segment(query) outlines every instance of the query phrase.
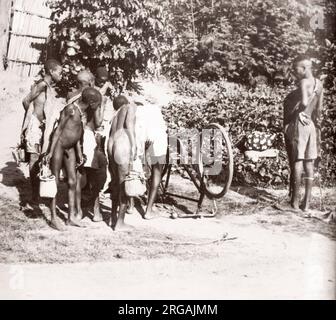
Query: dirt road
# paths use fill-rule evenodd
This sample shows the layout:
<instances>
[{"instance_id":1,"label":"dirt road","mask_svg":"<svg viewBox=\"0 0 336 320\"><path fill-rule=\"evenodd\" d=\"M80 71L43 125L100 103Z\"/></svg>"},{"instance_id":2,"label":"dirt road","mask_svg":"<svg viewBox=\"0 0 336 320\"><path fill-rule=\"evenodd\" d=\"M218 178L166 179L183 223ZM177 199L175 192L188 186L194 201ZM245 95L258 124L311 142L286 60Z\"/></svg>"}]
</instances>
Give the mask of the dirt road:
<instances>
[{"instance_id":1,"label":"dirt road","mask_svg":"<svg viewBox=\"0 0 336 320\"><path fill-rule=\"evenodd\" d=\"M19 210L19 198L29 193L25 180L26 168L17 168L12 160L10 148L16 144L23 110L11 106L19 97L9 96L6 101L1 101L0 109L8 107L8 113L1 113L0 138L0 198L2 205L0 209L0 241L2 245L0 272L0 299L172 299L336 299L336 272L335 263L336 243L333 231L319 222L310 221L288 214L253 207L254 197L231 192L221 206L218 219L199 220L187 219L174 220L163 218L151 221L144 221L137 215L127 217L127 222L135 227L135 233L115 235L105 224L91 225L86 230L70 230L62 234L50 230L43 220L32 220ZM227 203L234 199L240 203L246 201L238 216ZM210 244L205 244L210 240L219 239L225 232L232 240ZM59 263L66 261L76 261L76 263ZM48 265L42 261L55 262Z\"/></svg>"},{"instance_id":2,"label":"dirt road","mask_svg":"<svg viewBox=\"0 0 336 320\"><path fill-rule=\"evenodd\" d=\"M173 257L160 259L125 261L116 261L104 263L49 265L26 265L18 266L0 265L1 299L104 299L335 299L335 243L323 236L313 234L308 237L300 237L288 234L278 233L253 226L233 227L232 224L226 228L240 238L233 243L225 243L225 255L207 260L197 256L194 260L182 261ZM223 225L229 225L226 220Z\"/></svg>"}]
</instances>

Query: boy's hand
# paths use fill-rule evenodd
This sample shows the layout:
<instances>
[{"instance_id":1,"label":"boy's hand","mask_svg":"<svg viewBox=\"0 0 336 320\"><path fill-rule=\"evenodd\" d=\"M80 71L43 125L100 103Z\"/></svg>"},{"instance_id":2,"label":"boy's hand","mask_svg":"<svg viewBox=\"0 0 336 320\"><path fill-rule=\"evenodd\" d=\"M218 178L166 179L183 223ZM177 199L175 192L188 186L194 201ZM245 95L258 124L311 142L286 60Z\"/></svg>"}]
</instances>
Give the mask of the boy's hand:
<instances>
[{"instance_id":1,"label":"boy's hand","mask_svg":"<svg viewBox=\"0 0 336 320\"><path fill-rule=\"evenodd\" d=\"M80 168L81 167L86 163L87 159L86 155L82 154L80 155L79 156L79 161L76 165L76 169Z\"/></svg>"},{"instance_id":2,"label":"boy's hand","mask_svg":"<svg viewBox=\"0 0 336 320\"><path fill-rule=\"evenodd\" d=\"M24 109L27 110L29 107L28 101L24 100L23 100L22 104L23 104Z\"/></svg>"},{"instance_id":3,"label":"boy's hand","mask_svg":"<svg viewBox=\"0 0 336 320\"><path fill-rule=\"evenodd\" d=\"M303 112L299 113L299 121L300 121L302 125L306 126L310 124L311 122L310 118Z\"/></svg>"},{"instance_id":4,"label":"boy's hand","mask_svg":"<svg viewBox=\"0 0 336 320\"><path fill-rule=\"evenodd\" d=\"M145 142L145 148L146 150L152 145L154 141L153 141L149 139Z\"/></svg>"},{"instance_id":5,"label":"boy's hand","mask_svg":"<svg viewBox=\"0 0 336 320\"><path fill-rule=\"evenodd\" d=\"M49 153L47 154L43 157L44 161L48 164L50 164L52 156L52 155L53 154Z\"/></svg>"},{"instance_id":6,"label":"boy's hand","mask_svg":"<svg viewBox=\"0 0 336 320\"><path fill-rule=\"evenodd\" d=\"M25 134L23 133L21 133L20 138L20 142L23 143L25 142Z\"/></svg>"},{"instance_id":7,"label":"boy's hand","mask_svg":"<svg viewBox=\"0 0 336 320\"><path fill-rule=\"evenodd\" d=\"M30 105L30 95L29 95L25 97L22 101L23 106L25 110L29 110L28 109Z\"/></svg>"},{"instance_id":8,"label":"boy's hand","mask_svg":"<svg viewBox=\"0 0 336 320\"><path fill-rule=\"evenodd\" d=\"M134 162L137 158L137 147L135 146L133 147L132 148L131 153L131 157Z\"/></svg>"}]
</instances>

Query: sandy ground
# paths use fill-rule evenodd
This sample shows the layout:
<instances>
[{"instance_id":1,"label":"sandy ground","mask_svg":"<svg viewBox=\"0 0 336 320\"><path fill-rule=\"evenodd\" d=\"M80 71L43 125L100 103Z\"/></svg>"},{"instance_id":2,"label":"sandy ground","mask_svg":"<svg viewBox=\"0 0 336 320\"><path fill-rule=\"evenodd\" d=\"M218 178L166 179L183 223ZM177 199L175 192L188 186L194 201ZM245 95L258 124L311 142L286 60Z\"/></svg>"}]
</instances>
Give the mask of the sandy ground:
<instances>
[{"instance_id":1,"label":"sandy ground","mask_svg":"<svg viewBox=\"0 0 336 320\"><path fill-rule=\"evenodd\" d=\"M127 222L135 227L135 233L116 236L105 224L94 225L88 221L89 228L84 230L71 230L61 235L49 229L44 221L34 222L38 228L31 231L42 239L49 238L49 244L54 242L57 251L57 239L66 239L78 246L84 238L90 236L89 242L102 237L112 245L110 251L115 251L111 258L99 254L87 259L81 257L77 263L27 263L24 252L1 253L0 276L0 299L227 299L336 299L336 245L335 228L314 220L307 220L295 215L274 210L268 202L260 202L260 197L283 197L286 191L245 190L236 188L218 203L219 213L217 219L181 219L173 220L166 217L146 222L138 215L127 216ZM11 148L17 143L22 116L21 106L13 107L27 89L27 81L13 78L17 91L8 96L1 87L0 108L0 182L1 215L6 215L6 219L22 218L22 223L33 223L20 211L19 198L29 196L29 189L21 187L26 183L27 168L17 168L12 161ZM182 193L191 192L191 185L184 179L176 178L174 187ZM223 234L228 234L228 241L209 243L221 238ZM181 208L186 205L190 211L194 208L187 202L178 202ZM23 243L31 238L21 232ZM14 240L7 239L9 247L14 245ZM43 252L33 252L38 257ZM313 191L317 198L318 190ZM96 250L92 246L87 250ZM330 196L335 196L332 189ZM139 245L134 245L135 238ZM110 206L107 199L105 205ZM3 112L7 107L9 112ZM211 207L209 201L206 206Z\"/></svg>"}]
</instances>

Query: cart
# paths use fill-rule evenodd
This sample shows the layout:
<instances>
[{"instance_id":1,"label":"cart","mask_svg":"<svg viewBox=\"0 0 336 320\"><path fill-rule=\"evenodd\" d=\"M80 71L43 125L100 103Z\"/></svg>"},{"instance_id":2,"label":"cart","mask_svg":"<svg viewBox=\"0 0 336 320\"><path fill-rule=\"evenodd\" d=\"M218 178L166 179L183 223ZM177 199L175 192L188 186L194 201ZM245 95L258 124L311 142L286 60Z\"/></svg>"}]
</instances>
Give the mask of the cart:
<instances>
[{"instance_id":1,"label":"cart","mask_svg":"<svg viewBox=\"0 0 336 320\"><path fill-rule=\"evenodd\" d=\"M191 218L214 217L218 213L216 201L224 196L230 188L233 176L234 167L233 160L233 154L231 142L227 130L218 124L212 123L207 126L200 134L199 144L196 150L196 162L190 164L177 161L173 165L169 159L169 155L167 157L167 163L164 167L163 172L163 178L161 184L161 190L164 203L168 197L179 198L197 203L197 211L192 214L179 215L180 218L186 217ZM169 191L170 180L173 168L176 164L181 168L185 170L198 191L200 196L196 199L180 194L173 193ZM180 138L176 137L170 137L170 142L175 139L176 150L179 156L183 153L188 153ZM206 213L202 212L202 205L205 197L213 201L213 209L211 213ZM170 154L175 151L169 150L168 154ZM171 143L169 148L171 150Z\"/></svg>"}]
</instances>

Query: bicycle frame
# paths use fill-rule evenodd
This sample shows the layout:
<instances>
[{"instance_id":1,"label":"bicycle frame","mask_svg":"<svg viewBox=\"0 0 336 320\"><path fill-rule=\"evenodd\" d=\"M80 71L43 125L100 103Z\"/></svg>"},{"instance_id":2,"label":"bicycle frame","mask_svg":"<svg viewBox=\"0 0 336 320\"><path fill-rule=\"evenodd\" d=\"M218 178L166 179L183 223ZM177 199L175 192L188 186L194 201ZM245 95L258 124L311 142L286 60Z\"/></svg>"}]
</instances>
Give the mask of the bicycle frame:
<instances>
[{"instance_id":1,"label":"bicycle frame","mask_svg":"<svg viewBox=\"0 0 336 320\"><path fill-rule=\"evenodd\" d=\"M191 180L197 189L200 195L198 199L193 198L174 193L168 192L168 190L170 179L172 167L170 164L167 173L167 177L165 183L161 182L161 186L163 190L163 195L164 197L169 196L194 202L198 203L197 204L197 210L195 214L191 215L189 214L182 217L213 217L217 214L217 209L213 210L213 214L202 214L200 213L202 209L202 205L206 194L203 186L201 181L198 181L196 177L195 177L190 169L187 165L181 165L181 167L185 169L189 176Z\"/></svg>"}]
</instances>

